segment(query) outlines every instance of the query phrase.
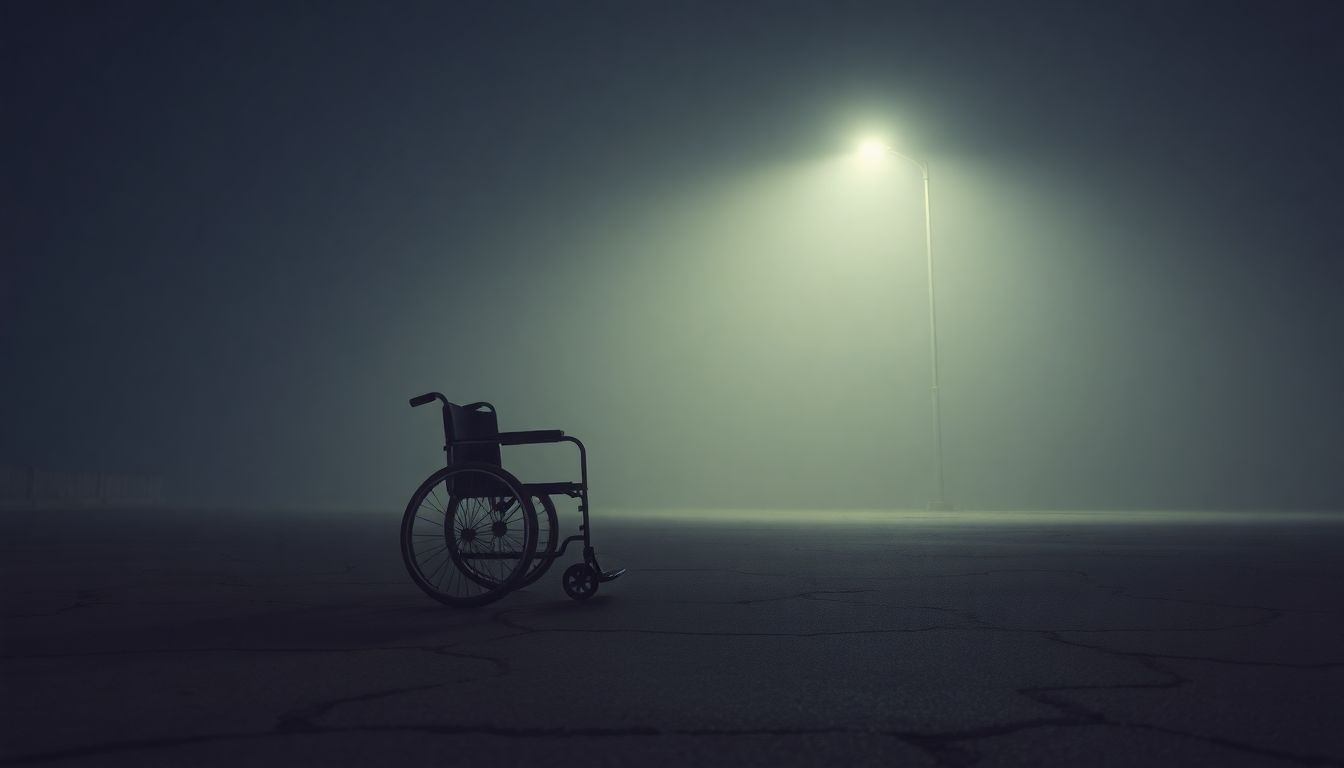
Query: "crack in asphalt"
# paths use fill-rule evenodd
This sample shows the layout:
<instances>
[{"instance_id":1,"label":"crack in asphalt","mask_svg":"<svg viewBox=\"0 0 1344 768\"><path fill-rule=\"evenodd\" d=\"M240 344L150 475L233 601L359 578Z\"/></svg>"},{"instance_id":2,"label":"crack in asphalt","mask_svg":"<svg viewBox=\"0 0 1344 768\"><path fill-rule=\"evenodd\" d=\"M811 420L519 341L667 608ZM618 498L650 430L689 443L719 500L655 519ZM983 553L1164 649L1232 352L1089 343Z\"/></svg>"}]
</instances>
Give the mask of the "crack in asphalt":
<instances>
[{"instance_id":1,"label":"crack in asphalt","mask_svg":"<svg viewBox=\"0 0 1344 768\"><path fill-rule=\"evenodd\" d=\"M1035 630L1053 641L1066 645L1091 650L1099 651L1118 658L1162 659L1205 662L1246 667L1259 667L1312 670L1326 670L1344 667L1344 661L1308 662L1285 662L1237 659L1209 656L1173 654L1139 651L1128 651L1097 644L1091 644L1068 640L1054 635L1058 633L1077 633L1078 630Z\"/></svg>"},{"instance_id":2,"label":"crack in asphalt","mask_svg":"<svg viewBox=\"0 0 1344 768\"><path fill-rule=\"evenodd\" d=\"M1087 708L1077 702L1062 698L1054 694L1075 691L1110 690L1166 690L1184 687L1193 681L1154 661L1155 655L1139 654L1069 641L1042 631L1041 635L1054 642L1095 651L1118 658L1136 660L1147 669L1167 679L1158 682L1052 686L1032 686L1017 689L1017 693L1041 704L1055 709L1073 720L1076 725L1092 724L1154 731L1215 745L1253 755L1271 757L1303 765L1344 766L1344 759L1324 755L1300 753L1276 749L1257 744L1214 735L1160 726L1156 724L1110 718L1101 711Z\"/></svg>"},{"instance_id":3,"label":"crack in asphalt","mask_svg":"<svg viewBox=\"0 0 1344 768\"><path fill-rule=\"evenodd\" d=\"M947 731L923 731L834 727L802 728L745 728L741 729L628 727L548 727L514 728L487 725L413 724L330 726L283 723L270 730L227 732L192 736L126 740L31 753L0 760L0 765L31 765L83 757L102 757L118 753L235 741L272 739L277 737L337 735L353 733L419 733L443 736L493 736L505 738L551 739L634 737L739 737L762 736L789 737L839 735L889 737L923 750L940 766L954 767L975 765L981 758L979 751L965 748L964 743L1045 728L1112 727L1154 731L1211 744L1248 754L1275 758L1301 765L1324 766L1344 766L1344 761L1325 755L1296 753L1229 739L1143 723L1112 721L1103 716L1036 718ZM441 687L444 683L410 688L416 690Z\"/></svg>"},{"instance_id":4,"label":"crack in asphalt","mask_svg":"<svg viewBox=\"0 0 1344 768\"><path fill-rule=\"evenodd\" d=\"M495 674L486 676L473 675L456 677L434 683L390 688L366 693L334 698L291 710L278 716L275 730L287 732L319 732L323 729L314 720L345 704L375 701L409 693L440 689L468 682L508 676L512 671L510 665L500 657L450 651L441 646L432 651L438 655L454 658L489 662Z\"/></svg>"}]
</instances>

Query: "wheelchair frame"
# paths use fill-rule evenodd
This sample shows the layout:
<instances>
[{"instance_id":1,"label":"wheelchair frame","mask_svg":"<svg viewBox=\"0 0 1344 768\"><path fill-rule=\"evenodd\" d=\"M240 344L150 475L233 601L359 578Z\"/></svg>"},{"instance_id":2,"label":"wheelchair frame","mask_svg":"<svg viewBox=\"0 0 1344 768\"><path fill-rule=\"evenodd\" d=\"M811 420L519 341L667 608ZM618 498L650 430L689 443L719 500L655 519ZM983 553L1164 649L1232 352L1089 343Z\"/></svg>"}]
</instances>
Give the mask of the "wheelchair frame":
<instances>
[{"instance_id":1,"label":"wheelchair frame","mask_svg":"<svg viewBox=\"0 0 1344 768\"><path fill-rule=\"evenodd\" d=\"M459 406L450 402L439 392L430 392L410 399L412 408L438 400L442 405L442 421L447 470L472 467L477 463L457 461L457 448L486 448L487 459L479 465L492 467L505 478L513 480L529 501L534 497L543 497L552 539L559 533L550 496L563 495L577 499L582 519L578 533L561 539L557 547L548 540L547 552L537 552L539 533L532 537L531 557L544 559L537 576L523 579L524 585L544 574L544 570L564 555L570 543L583 542L583 561L566 570L562 580L566 593L572 598L581 600L591 596L600 583L614 580L625 573L625 569L602 571L592 544L586 447L579 439L560 430L498 431L497 411L491 403L481 401ZM572 442L579 450L580 481L532 483L518 481L504 469L497 448L503 446ZM475 414L485 410L495 425L490 434L459 436L453 426L453 408L459 409L465 414ZM506 586L486 600L477 600L474 604L499 597L516 587ZM432 596L449 605L455 602L431 591ZM534 510L528 510L536 527L541 525ZM408 558L406 564L415 578L414 565ZM420 580L416 580L423 590L430 591ZM414 511L408 506L407 521ZM496 451L490 456L490 446L496 446ZM510 584L518 581L517 577L508 579ZM406 558L406 545L403 541L403 553ZM461 567L453 554L455 565Z\"/></svg>"}]
</instances>

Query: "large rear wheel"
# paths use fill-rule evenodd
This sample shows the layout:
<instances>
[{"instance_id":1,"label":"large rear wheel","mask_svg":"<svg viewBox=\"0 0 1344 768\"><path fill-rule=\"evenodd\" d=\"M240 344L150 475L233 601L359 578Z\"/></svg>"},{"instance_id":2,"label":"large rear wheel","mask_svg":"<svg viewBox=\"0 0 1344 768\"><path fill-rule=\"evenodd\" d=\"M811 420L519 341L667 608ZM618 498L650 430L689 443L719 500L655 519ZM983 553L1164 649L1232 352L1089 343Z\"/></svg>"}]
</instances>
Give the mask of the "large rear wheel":
<instances>
[{"instance_id":1,"label":"large rear wheel","mask_svg":"<svg viewBox=\"0 0 1344 768\"><path fill-rule=\"evenodd\" d=\"M440 602L455 607L473 607L493 601L520 585L529 572L538 542L537 516L530 498L516 478L501 468L487 464L466 464L447 467L431 475L414 493L402 518L401 541L403 560L412 579L423 591Z\"/></svg>"}]
</instances>

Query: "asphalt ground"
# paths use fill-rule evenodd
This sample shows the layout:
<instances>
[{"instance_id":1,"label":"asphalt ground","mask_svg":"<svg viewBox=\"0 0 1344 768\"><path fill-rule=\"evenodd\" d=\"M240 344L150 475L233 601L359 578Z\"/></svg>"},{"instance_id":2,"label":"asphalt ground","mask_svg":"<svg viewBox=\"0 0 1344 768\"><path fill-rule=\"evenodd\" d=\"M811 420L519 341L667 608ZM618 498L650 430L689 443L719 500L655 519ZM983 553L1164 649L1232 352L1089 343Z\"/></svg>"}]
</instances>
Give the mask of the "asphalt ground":
<instances>
[{"instance_id":1,"label":"asphalt ground","mask_svg":"<svg viewBox=\"0 0 1344 768\"><path fill-rule=\"evenodd\" d=\"M594 535L604 566L631 570L584 603L566 599L555 568L536 585L477 610L449 610L423 596L405 575L397 543L399 513L47 509L0 512L4 596L0 643L0 765L110 766L359 765L1077 765L1344 765L1344 515L1276 513L663 512L595 514Z\"/></svg>"}]
</instances>

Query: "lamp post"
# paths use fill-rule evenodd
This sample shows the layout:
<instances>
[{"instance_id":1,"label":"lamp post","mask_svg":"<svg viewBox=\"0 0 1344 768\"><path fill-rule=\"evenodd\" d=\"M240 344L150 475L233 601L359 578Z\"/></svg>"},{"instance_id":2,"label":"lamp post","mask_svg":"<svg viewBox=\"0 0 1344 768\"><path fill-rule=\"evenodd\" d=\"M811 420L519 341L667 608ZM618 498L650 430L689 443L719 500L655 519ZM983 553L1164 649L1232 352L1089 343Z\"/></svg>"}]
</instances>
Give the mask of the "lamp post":
<instances>
[{"instance_id":1,"label":"lamp post","mask_svg":"<svg viewBox=\"0 0 1344 768\"><path fill-rule=\"evenodd\" d=\"M878 140L866 140L859 147L860 156L868 160L877 160L887 156L897 157L916 166L921 171L923 186L925 237L931 365L931 385L933 437L937 478L937 496L929 505L932 510L949 510L953 508L946 499L939 380L939 358L938 354L934 267L932 251L931 218L928 163L904 154Z\"/></svg>"}]
</instances>

